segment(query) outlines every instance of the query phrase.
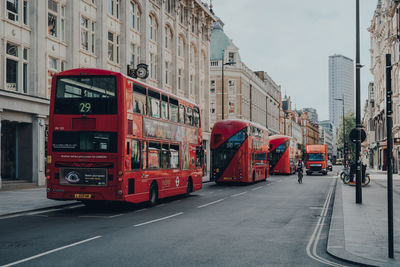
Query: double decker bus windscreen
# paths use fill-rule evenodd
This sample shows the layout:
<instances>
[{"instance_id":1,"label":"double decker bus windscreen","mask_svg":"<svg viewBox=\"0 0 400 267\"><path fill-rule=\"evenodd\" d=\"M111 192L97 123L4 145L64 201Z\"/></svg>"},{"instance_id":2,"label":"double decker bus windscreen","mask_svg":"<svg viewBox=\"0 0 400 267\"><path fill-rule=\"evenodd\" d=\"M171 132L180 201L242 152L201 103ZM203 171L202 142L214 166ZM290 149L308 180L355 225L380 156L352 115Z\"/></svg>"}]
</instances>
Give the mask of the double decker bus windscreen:
<instances>
[{"instance_id":1,"label":"double decker bus windscreen","mask_svg":"<svg viewBox=\"0 0 400 267\"><path fill-rule=\"evenodd\" d=\"M229 164L248 136L247 133L247 127L245 127L227 140L217 148L212 150L212 167L215 171L215 169L220 169L220 171L215 178L218 179L222 174Z\"/></svg>"},{"instance_id":2,"label":"double decker bus windscreen","mask_svg":"<svg viewBox=\"0 0 400 267\"><path fill-rule=\"evenodd\" d=\"M81 76L60 76L57 80L55 93L54 114L91 114L95 115L100 114L117 114L117 93L116 76L102 76L85 75Z\"/></svg>"}]
</instances>

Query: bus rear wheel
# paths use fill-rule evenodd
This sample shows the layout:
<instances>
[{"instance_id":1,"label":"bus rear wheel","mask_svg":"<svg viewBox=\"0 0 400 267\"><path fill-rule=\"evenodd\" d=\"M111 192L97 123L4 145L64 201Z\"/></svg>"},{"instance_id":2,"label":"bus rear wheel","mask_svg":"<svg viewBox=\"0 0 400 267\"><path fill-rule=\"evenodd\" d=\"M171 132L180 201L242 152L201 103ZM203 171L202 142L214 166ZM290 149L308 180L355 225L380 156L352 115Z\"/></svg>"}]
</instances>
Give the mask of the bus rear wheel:
<instances>
[{"instance_id":1,"label":"bus rear wheel","mask_svg":"<svg viewBox=\"0 0 400 267\"><path fill-rule=\"evenodd\" d=\"M153 182L150 188L149 195L149 200L148 205L151 207L156 205L158 201L158 190L157 185Z\"/></svg>"}]
</instances>

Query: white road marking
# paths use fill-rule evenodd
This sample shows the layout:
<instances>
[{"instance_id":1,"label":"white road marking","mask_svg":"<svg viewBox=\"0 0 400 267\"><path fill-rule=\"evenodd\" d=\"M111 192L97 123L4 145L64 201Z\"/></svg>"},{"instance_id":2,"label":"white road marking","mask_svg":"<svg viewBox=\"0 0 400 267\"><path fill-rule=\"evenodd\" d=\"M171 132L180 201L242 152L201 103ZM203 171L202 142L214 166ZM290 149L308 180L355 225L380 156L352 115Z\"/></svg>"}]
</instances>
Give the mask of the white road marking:
<instances>
[{"instance_id":1,"label":"white road marking","mask_svg":"<svg viewBox=\"0 0 400 267\"><path fill-rule=\"evenodd\" d=\"M232 195L230 196L233 197L234 197L242 195L247 193L247 191L244 192Z\"/></svg>"},{"instance_id":2,"label":"white road marking","mask_svg":"<svg viewBox=\"0 0 400 267\"><path fill-rule=\"evenodd\" d=\"M161 204L156 206L155 207L155 208L165 206L167 204Z\"/></svg>"},{"instance_id":3,"label":"white road marking","mask_svg":"<svg viewBox=\"0 0 400 267\"><path fill-rule=\"evenodd\" d=\"M173 217L178 216L183 214L183 212L181 212L168 216L157 219L142 223L134 225L134 227L137 227L149 224L163 220L168 219Z\"/></svg>"},{"instance_id":4,"label":"white road marking","mask_svg":"<svg viewBox=\"0 0 400 267\"><path fill-rule=\"evenodd\" d=\"M94 215L82 215L77 217L84 218L106 218L109 216Z\"/></svg>"},{"instance_id":5,"label":"white road marking","mask_svg":"<svg viewBox=\"0 0 400 267\"><path fill-rule=\"evenodd\" d=\"M137 212L141 212L147 210L147 208L145 208L135 211L137 214Z\"/></svg>"},{"instance_id":6,"label":"white road marking","mask_svg":"<svg viewBox=\"0 0 400 267\"><path fill-rule=\"evenodd\" d=\"M251 189L253 191L263 188L263 186L261 186Z\"/></svg>"},{"instance_id":7,"label":"white road marking","mask_svg":"<svg viewBox=\"0 0 400 267\"><path fill-rule=\"evenodd\" d=\"M208 206L222 201L226 199L224 198L218 200L202 205L197 207L197 208L201 208L206 207Z\"/></svg>"},{"instance_id":8,"label":"white road marking","mask_svg":"<svg viewBox=\"0 0 400 267\"><path fill-rule=\"evenodd\" d=\"M25 262L41 257L47 255L64 249L82 244L99 238L103 236L96 236L88 239L87 239L71 244L58 248L42 253L36 255L31 257L27 258L14 262L4 265L0 266L1 267L7 267L12 266Z\"/></svg>"},{"instance_id":9,"label":"white road marking","mask_svg":"<svg viewBox=\"0 0 400 267\"><path fill-rule=\"evenodd\" d=\"M39 211L33 212L24 212L12 215L6 216L8 215L2 216L0 216L0 220L4 219L8 219L13 218L24 216L33 216L44 213L61 210L79 208L77 207L82 207L85 205L80 204L78 205L61 208L55 209L51 209Z\"/></svg>"},{"instance_id":10,"label":"white road marking","mask_svg":"<svg viewBox=\"0 0 400 267\"><path fill-rule=\"evenodd\" d=\"M81 204L77 205L68 207L68 209L72 209L81 207L85 207L85 205L84 204Z\"/></svg>"},{"instance_id":11,"label":"white road marking","mask_svg":"<svg viewBox=\"0 0 400 267\"><path fill-rule=\"evenodd\" d=\"M321 234L328 210L330 204L332 193L334 188L333 183L332 183L329 190L322 209L321 212L320 216L308 243L306 249L307 255L311 258L319 262L323 263L327 265L338 267L345 267L345 265L337 264L339 263L332 262L319 256L317 253L317 246L320 239ZM312 251L311 249L312 246Z\"/></svg>"},{"instance_id":12,"label":"white road marking","mask_svg":"<svg viewBox=\"0 0 400 267\"><path fill-rule=\"evenodd\" d=\"M58 208L60 209L53 209L40 211L34 212L30 212L26 214L28 215L36 215L40 214L47 213L55 211L63 210L63 208Z\"/></svg>"}]
</instances>

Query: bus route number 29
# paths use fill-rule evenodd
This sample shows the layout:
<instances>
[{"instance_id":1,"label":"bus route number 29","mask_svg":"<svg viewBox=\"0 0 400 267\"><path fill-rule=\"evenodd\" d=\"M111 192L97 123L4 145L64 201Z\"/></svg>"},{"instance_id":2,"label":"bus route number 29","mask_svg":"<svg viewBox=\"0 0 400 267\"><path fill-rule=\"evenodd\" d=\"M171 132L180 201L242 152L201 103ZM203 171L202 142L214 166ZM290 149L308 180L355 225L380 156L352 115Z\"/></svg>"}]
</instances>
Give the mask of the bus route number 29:
<instances>
[{"instance_id":1,"label":"bus route number 29","mask_svg":"<svg viewBox=\"0 0 400 267\"><path fill-rule=\"evenodd\" d=\"M79 104L80 112L82 113L86 113L91 111L91 104L89 103L81 103Z\"/></svg>"}]
</instances>

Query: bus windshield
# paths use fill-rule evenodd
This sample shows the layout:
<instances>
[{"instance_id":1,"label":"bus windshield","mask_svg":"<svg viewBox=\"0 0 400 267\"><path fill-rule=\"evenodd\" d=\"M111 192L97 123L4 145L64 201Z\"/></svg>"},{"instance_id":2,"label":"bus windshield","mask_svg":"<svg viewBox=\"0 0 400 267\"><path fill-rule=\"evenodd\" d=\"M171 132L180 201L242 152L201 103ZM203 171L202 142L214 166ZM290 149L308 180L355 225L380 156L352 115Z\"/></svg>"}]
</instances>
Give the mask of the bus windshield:
<instances>
[{"instance_id":1,"label":"bus windshield","mask_svg":"<svg viewBox=\"0 0 400 267\"><path fill-rule=\"evenodd\" d=\"M312 154L308 154L308 161L323 161L324 159L324 155L320 153L310 153Z\"/></svg>"},{"instance_id":2,"label":"bus windshield","mask_svg":"<svg viewBox=\"0 0 400 267\"><path fill-rule=\"evenodd\" d=\"M58 77L56 87L55 95L54 114L117 114L117 101L116 76L98 76L86 75L84 76L62 76Z\"/></svg>"},{"instance_id":3,"label":"bus windshield","mask_svg":"<svg viewBox=\"0 0 400 267\"><path fill-rule=\"evenodd\" d=\"M212 162L213 168L218 168L225 169L232 159L243 143L247 138L247 127L245 127L245 128L241 130L227 140L217 148L213 150L212 157Z\"/></svg>"}]
</instances>

